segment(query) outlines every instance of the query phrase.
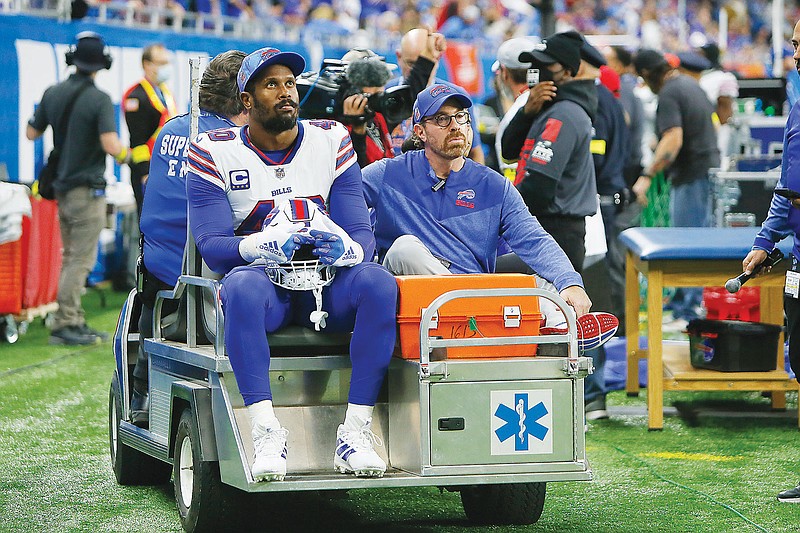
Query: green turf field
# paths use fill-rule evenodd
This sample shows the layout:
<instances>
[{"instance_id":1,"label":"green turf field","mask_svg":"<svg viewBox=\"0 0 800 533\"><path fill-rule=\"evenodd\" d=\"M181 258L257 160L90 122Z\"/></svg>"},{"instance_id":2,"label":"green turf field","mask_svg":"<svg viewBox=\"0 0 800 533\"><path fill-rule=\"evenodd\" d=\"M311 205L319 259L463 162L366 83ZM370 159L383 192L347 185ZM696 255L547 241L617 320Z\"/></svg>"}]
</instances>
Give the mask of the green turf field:
<instances>
[{"instance_id":1,"label":"green turf field","mask_svg":"<svg viewBox=\"0 0 800 533\"><path fill-rule=\"evenodd\" d=\"M664 432L647 432L644 397L629 399L620 391L608 396L613 418L591 424L587 439L587 453L596 477L592 483L550 483L544 512L538 524L528 527L471 528L461 509L459 495L428 488L357 490L336 499L317 494L266 497L253 512L254 531L400 531L702 532L796 531L800 526L800 505L779 504L774 495L800 480L800 438L796 418L797 396L790 395L788 413L770 413L769 401L756 393L665 393L667 412ZM32 532L37 531L180 531L171 487L119 487L110 468L107 439L107 397L113 366L110 343L89 348L48 347L47 334L39 318L15 345L0 344L0 531ZM101 309L99 294L90 291L84 298L90 325L112 333L124 294L109 293L107 307Z\"/></svg>"}]
</instances>

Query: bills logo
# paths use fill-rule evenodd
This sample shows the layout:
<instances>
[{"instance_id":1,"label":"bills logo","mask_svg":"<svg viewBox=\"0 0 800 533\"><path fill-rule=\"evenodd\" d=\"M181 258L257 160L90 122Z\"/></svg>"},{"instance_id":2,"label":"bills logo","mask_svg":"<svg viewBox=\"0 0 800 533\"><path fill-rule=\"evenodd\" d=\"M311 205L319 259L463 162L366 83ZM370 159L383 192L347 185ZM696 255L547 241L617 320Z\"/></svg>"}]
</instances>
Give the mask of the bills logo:
<instances>
[{"instance_id":1,"label":"bills logo","mask_svg":"<svg viewBox=\"0 0 800 533\"><path fill-rule=\"evenodd\" d=\"M270 48L261 52L261 60L264 61L272 57L278 53L280 51L274 48Z\"/></svg>"},{"instance_id":2,"label":"bills logo","mask_svg":"<svg viewBox=\"0 0 800 533\"><path fill-rule=\"evenodd\" d=\"M466 190L460 191L458 192L455 204L458 206L465 207L471 209L475 207L474 203L469 201L475 199L475 192L471 188Z\"/></svg>"},{"instance_id":3,"label":"bills logo","mask_svg":"<svg viewBox=\"0 0 800 533\"><path fill-rule=\"evenodd\" d=\"M452 92L451 88L445 85L436 85L429 91L430 97L436 97L441 94L448 94Z\"/></svg>"},{"instance_id":4,"label":"bills logo","mask_svg":"<svg viewBox=\"0 0 800 533\"><path fill-rule=\"evenodd\" d=\"M457 198L460 199L471 200L475 198L475 194L474 190L470 189L466 189L468 190L459 191L457 194Z\"/></svg>"},{"instance_id":5,"label":"bills logo","mask_svg":"<svg viewBox=\"0 0 800 533\"><path fill-rule=\"evenodd\" d=\"M244 190L250 188L250 179L248 170L234 170L230 172L230 182L231 190Z\"/></svg>"}]
</instances>

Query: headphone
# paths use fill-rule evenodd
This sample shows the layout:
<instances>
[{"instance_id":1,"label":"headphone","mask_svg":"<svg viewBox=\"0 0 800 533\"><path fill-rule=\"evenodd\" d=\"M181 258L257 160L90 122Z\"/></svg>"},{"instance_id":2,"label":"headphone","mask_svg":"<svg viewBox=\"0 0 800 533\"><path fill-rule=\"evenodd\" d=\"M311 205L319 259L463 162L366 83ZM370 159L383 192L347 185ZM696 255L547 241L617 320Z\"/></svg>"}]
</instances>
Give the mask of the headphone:
<instances>
[{"instance_id":1,"label":"headphone","mask_svg":"<svg viewBox=\"0 0 800 533\"><path fill-rule=\"evenodd\" d=\"M104 43L101 35L95 32L89 31L79 32L75 37L76 43L71 45L65 54L66 64L69 66L73 66L76 52L77 50L77 43L83 39L95 39L104 44L103 55L103 68L110 69L113 61L113 58Z\"/></svg>"}]
</instances>

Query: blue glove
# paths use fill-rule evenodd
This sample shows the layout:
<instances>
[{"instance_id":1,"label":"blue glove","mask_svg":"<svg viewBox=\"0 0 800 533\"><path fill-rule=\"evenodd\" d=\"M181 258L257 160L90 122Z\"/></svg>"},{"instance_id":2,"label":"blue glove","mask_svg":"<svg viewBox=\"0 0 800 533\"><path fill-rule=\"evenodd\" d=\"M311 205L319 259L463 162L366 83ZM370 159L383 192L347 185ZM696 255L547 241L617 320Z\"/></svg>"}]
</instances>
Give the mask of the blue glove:
<instances>
[{"instance_id":1,"label":"blue glove","mask_svg":"<svg viewBox=\"0 0 800 533\"><path fill-rule=\"evenodd\" d=\"M313 229L308 233L314 240L314 247L313 254L318 257L323 264L339 267L350 267L363 261L363 249L358 243L354 241L342 230L342 235L320 230Z\"/></svg>"}]
</instances>

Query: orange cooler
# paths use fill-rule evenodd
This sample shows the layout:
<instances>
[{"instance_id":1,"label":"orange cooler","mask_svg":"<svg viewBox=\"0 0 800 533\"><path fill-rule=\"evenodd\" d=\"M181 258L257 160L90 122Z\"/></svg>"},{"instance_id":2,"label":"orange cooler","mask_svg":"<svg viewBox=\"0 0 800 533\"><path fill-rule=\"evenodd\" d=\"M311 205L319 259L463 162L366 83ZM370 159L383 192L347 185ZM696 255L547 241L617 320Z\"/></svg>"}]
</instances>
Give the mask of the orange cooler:
<instances>
[{"instance_id":1,"label":"orange cooler","mask_svg":"<svg viewBox=\"0 0 800 533\"><path fill-rule=\"evenodd\" d=\"M446 339L457 338L529 336L538 335L542 317L537 297L529 296L495 297L465 298L450 301L439 308L436 328L430 330L430 336ZM466 274L462 275L417 276L397 276L399 296L398 324L399 328L398 345L395 350L395 355L405 359L420 359L419 330L423 309L428 307L433 300L446 292L461 289L512 288L536 288L534 276L519 274ZM447 347L447 358L469 358L530 357L536 354L536 344L460 347Z\"/></svg>"}]
</instances>

